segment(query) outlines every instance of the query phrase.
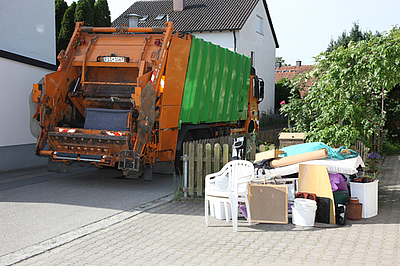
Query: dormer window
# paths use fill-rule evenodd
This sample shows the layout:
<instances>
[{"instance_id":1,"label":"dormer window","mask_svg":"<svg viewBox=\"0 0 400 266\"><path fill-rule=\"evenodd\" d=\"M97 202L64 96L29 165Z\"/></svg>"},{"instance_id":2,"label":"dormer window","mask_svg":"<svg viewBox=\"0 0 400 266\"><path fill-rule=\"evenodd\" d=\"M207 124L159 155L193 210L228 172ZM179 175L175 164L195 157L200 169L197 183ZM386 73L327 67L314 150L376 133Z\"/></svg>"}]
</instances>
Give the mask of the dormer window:
<instances>
[{"instance_id":1,"label":"dormer window","mask_svg":"<svg viewBox=\"0 0 400 266\"><path fill-rule=\"evenodd\" d=\"M157 21L158 20L162 20L165 16L165 14L160 14L153 20Z\"/></svg>"},{"instance_id":2,"label":"dormer window","mask_svg":"<svg viewBox=\"0 0 400 266\"><path fill-rule=\"evenodd\" d=\"M143 17L139 19L139 24L141 22L145 22L148 17L148 15L147 15L143 16Z\"/></svg>"}]
</instances>

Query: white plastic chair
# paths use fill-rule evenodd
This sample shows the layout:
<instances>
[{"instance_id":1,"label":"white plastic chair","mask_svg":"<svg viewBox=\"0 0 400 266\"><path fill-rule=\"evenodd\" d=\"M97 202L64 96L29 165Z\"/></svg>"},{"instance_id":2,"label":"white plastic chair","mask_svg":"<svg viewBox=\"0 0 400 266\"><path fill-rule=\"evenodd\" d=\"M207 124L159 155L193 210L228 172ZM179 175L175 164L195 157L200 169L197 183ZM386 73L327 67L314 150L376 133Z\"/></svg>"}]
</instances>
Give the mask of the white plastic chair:
<instances>
[{"instance_id":1,"label":"white plastic chair","mask_svg":"<svg viewBox=\"0 0 400 266\"><path fill-rule=\"evenodd\" d=\"M251 225L251 217L248 196L248 185L254 178L254 167L252 163L242 160L235 160L226 164L219 172L207 175L205 179L205 216L206 228L208 225L208 220L210 200L223 202L224 204L226 216L226 221L229 222L228 207L228 203L230 206L232 216L233 230L237 232L238 206L238 202L242 202L245 203L249 225Z\"/></svg>"}]
</instances>

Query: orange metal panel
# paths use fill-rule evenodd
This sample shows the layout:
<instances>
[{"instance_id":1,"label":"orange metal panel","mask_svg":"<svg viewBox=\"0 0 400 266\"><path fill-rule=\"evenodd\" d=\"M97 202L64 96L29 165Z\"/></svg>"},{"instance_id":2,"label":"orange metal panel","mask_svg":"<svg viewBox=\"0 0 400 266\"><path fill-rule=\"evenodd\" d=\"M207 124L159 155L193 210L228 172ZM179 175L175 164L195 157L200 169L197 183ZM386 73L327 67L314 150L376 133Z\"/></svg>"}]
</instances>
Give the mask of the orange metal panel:
<instances>
[{"instance_id":1,"label":"orange metal panel","mask_svg":"<svg viewBox=\"0 0 400 266\"><path fill-rule=\"evenodd\" d=\"M180 106L181 104L183 91L185 83L186 73L190 50L191 40L187 40L181 39L177 37L173 37L171 43L167 64L166 68L164 93L162 99L162 105L175 105Z\"/></svg>"},{"instance_id":2,"label":"orange metal panel","mask_svg":"<svg viewBox=\"0 0 400 266\"><path fill-rule=\"evenodd\" d=\"M160 129L175 128L177 128L178 124L179 115L180 111L180 106L163 106L161 107L160 118Z\"/></svg>"},{"instance_id":3,"label":"orange metal panel","mask_svg":"<svg viewBox=\"0 0 400 266\"><path fill-rule=\"evenodd\" d=\"M169 140L167 141L160 142L160 151L168 151L163 155L165 155L167 160L174 160L175 155L173 155L171 154L172 150L175 154L177 142L178 131L177 129L175 130L161 130L160 133L160 139Z\"/></svg>"}]
</instances>

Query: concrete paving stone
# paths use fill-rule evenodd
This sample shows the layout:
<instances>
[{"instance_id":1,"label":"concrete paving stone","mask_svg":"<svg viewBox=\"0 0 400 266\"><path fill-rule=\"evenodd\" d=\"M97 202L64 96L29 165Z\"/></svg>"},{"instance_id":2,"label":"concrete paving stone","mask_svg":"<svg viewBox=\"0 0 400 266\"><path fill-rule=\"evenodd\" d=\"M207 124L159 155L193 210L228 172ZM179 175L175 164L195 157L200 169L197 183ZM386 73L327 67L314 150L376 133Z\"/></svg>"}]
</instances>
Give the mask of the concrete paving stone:
<instances>
[{"instance_id":1,"label":"concrete paving stone","mask_svg":"<svg viewBox=\"0 0 400 266\"><path fill-rule=\"evenodd\" d=\"M303 260L302 258L289 258L291 259L287 261L287 265L291 265L295 266L296 265L304 265Z\"/></svg>"},{"instance_id":2,"label":"concrete paving stone","mask_svg":"<svg viewBox=\"0 0 400 266\"><path fill-rule=\"evenodd\" d=\"M180 265L210 265L209 259L215 265L302 265L306 264L317 265L371 265L366 262L379 265L398 265L400 261L399 249L400 229L399 223L400 217L398 199L400 199L400 187L394 187L394 191L380 191L380 208L378 217L352 222L349 226L331 229L299 227L291 225L276 225L260 224L249 227L244 219L239 221L239 232L232 232L232 223L210 218L210 227L205 227L203 212L203 202L171 202L132 217L124 221L39 255L37 261L53 263L65 258L71 253L81 258L82 263L90 262L95 265L110 265L119 261L120 265L175 265L174 260ZM18 265L33 265L34 257ZM392 182L400 184L398 172ZM383 196L388 200L381 205ZM384 176L380 185L380 189L384 184ZM111 249L113 245L121 251ZM208 252L211 245L213 252ZM360 251L353 254L352 250ZM331 261L334 253L335 260ZM384 249L391 250L385 253Z\"/></svg>"}]
</instances>

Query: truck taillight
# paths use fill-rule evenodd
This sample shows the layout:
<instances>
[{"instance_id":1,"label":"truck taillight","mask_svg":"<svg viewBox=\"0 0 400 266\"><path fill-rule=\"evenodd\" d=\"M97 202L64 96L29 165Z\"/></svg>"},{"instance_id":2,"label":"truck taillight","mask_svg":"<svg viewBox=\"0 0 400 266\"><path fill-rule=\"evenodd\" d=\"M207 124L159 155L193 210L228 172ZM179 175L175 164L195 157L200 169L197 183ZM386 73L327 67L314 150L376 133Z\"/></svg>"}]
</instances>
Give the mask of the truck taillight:
<instances>
[{"instance_id":1,"label":"truck taillight","mask_svg":"<svg viewBox=\"0 0 400 266\"><path fill-rule=\"evenodd\" d=\"M75 133L76 130L72 129L69 129L59 128L59 132L68 133Z\"/></svg>"}]
</instances>

